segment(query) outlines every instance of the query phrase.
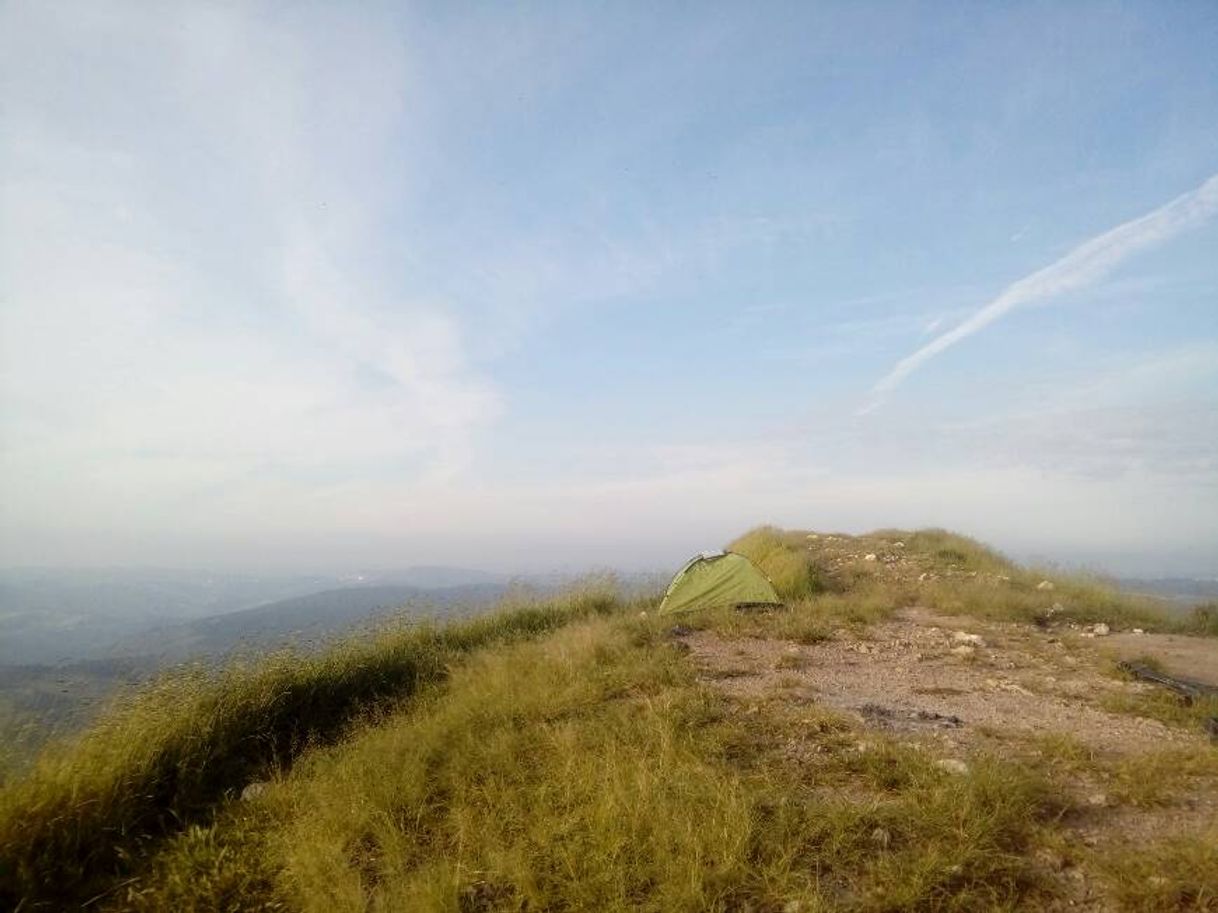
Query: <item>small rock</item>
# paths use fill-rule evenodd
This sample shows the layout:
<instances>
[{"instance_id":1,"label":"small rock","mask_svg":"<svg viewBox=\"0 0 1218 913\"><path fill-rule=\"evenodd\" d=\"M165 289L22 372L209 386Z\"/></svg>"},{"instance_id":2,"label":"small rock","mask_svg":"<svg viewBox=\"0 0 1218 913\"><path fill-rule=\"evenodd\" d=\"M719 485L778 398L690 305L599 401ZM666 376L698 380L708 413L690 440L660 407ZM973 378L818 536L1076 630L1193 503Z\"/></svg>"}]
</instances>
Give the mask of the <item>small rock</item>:
<instances>
[{"instance_id":1,"label":"small rock","mask_svg":"<svg viewBox=\"0 0 1218 913\"><path fill-rule=\"evenodd\" d=\"M811 540L815 540L819 538L818 534L813 533L808 535L807 534L806 539Z\"/></svg>"},{"instance_id":2,"label":"small rock","mask_svg":"<svg viewBox=\"0 0 1218 913\"><path fill-rule=\"evenodd\" d=\"M976 651L976 647L966 644L952 648L950 652L955 655L962 657L970 657L974 655Z\"/></svg>"},{"instance_id":3,"label":"small rock","mask_svg":"<svg viewBox=\"0 0 1218 913\"><path fill-rule=\"evenodd\" d=\"M643 610L644 611L640 611L639 616L640 619L644 619L648 618L648 614L647 611Z\"/></svg>"},{"instance_id":4,"label":"small rock","mask_svg":"<svg viewBox=\"0 0 1218 913\"><path fill-rule=\"evenodd\" d=\"M1105 807L1108 803L1108 797L1103 793L1093 793L1088 796L1087 799L1088 804L1094 807Z\"/></svg>"},{"instance_id":5,"label":"small rock","mask_svg":"<svg viewBox=\"0 0 1218 913\"><path fill-rule=\"evenodd\" d=\"M985 645L983 638L978 635L962 631L956 631L953 635L953 642L968 644L977 647L981 647Z\"/></svg>"},{"instance_id":6,"label":"small rock","mask_svg":"<svg viewBox=\"0 0 1218 913\"><path fill-rule=\"evenodd\" d=\"M959 775L966 775L969 771L968 765L962 760L950 758L936 760L935 766L939 769L952 774Z\"/></svg>"},{"instance_id":7,"label":"small rock","mask_svg":"<svg viewBox=\"0 0 1218 913\"><path fill-rule=\"evenodd\" d=\"M1043 580L1037 585L1036 589L1042 591L1051 591L1055 589L1055 585L1049 580Z\"/></svg>"},{"instance_id":8,"label":"small rock","mask_svg":"<svg viewBox=\"0 0 1218 913\"><path fill-rule=\"evenodd\" d=\"M873 562L877 560L877 555L874 553L869 553L864 556L864 560L869 562Z\"/></svg>"},{"instance_id":9,"label":"small rock","mask_svg":"<svg viewBox=\"0 0 1218 913\"><path fill-rule=\"evenodd\" d=\"M919 582L923 582L927 580L930 576L928 572L924 572L919 575L918 580Z\"/></svg>"},{"instance_id":10,"label":"small rock","mask_svg":"<svg viewBox=\"0 0 1218 913\"><path fill-rule=\"evenodd\" d=\"M248 801L256 799L264 793L269 787L269 782L265 781L255 781L246 785L243 789L240 797L242 801Z\"/></svg>"},{"instance_id":11,"label":"small rock","mask_svg":"<svg viewBox=\"0 0 1218 913\"><path fill-rule=\"evenodd\" d=\"M1135 635L1142 635L1146 632L1140 628L1134 628L1131 633Z\"/></svg>"},{"instance_id":12,"label":"small rock","mask_svg":"<svg viewBox=\"0 0 1218 913\"><path fill-rule=\"evenodd\" d=\"M1108 636L1110 632L1109 626L1105 623L1098 623L1093 625L1091 631L1097 636Z\"/></svg>"},{"instance_id":13,"label":"small rock","mask_svg":"<svg viewBox=\"0 0 1218 913\"><path fill-rule=\"evenodd\" d=\"M1051 617L1062 613L1065 611L1065 607L1059 602L1055 602L1046 612L1046 615Z\"/></svg>"},{"instance_id":14,"label":"small rock","mask_svg":"<svg viewBox=\"0 0 1218 913\"><path fill-rule=\"evenodd\" d=\"M894 547L897 548L905 548L905 543L902 541L898 541L894 543Z\"/></svg>"}]
</instances>

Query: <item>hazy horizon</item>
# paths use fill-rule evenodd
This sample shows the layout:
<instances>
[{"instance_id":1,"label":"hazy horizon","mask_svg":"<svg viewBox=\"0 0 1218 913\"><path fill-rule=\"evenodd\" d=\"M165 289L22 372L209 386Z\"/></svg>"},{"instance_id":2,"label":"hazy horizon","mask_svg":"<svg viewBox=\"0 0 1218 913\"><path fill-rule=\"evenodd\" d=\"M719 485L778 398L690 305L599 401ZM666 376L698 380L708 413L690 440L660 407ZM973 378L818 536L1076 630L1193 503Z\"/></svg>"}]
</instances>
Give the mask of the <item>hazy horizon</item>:
<instances>
[{"instance_id":1,"label":"hazy horizon","mask_svg":"<svg viewBox=\"0 0 1218 913\"><path fill-rule=\"evenodd\" d=\"M448 565L509 572L670 566L762 523L856 533L883 527L948 527L1011 553L1133 576L1218 576L1218 6L1207 2L1044 5L839 4L531 6L395 3L349 5L13 1L0 14L0 566L131 566L311 574L412 565Z\"/></svg>"}]
</instances>

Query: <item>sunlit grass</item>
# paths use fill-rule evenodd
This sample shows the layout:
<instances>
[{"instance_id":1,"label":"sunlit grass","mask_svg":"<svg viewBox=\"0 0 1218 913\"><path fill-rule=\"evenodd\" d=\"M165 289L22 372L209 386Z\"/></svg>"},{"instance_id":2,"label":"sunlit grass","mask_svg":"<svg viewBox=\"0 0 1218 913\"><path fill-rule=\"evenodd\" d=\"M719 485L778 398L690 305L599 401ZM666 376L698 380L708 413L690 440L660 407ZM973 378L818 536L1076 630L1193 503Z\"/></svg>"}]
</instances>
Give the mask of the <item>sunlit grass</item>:
<instances>
[{"instance_id":1,"label":"sunlit grass","mask_svg":"<svg viewBox=\"0 0 1218 913\"><path fill-rule=\"evenodd\" d=\"M26 898L78 897L95 879L122 868L131 849L150 837L177 829L250 780L288 763L307 747L339 736L355 719L410 695L422 685L442 679L456 657L482 646L541 635L587 615L609 612L617 605L611 593L591 591L547 604L526 606L454 625L409 627L351 640L319 655L275 654L214 673L200 667L172 673L124 698L83 735L48 748L25 775L0 791L0 904Z\"/></svg>"},{"instance_id":2,"label":"sunlit grass","mask_svg":"<svg viewBox=\"0 0 1218 913\"><path fill-rule=\"evenodd\" d=\"M259 857L273 874L252 899L257 906L284 902L303 910L518 910L533 909L686 911L756 909L989 909L1050 896L1051 890L1024 853L1059 810L1048 784L1009 764L980 758L966 776L946 775L921 753L879 740L868 753L832 751L812 774L784 762L781 750L791 734L775 721L746 716L695 679L688 661L645 621L621 619L582 623L536 643L479 653L404 714L307 758L265 799ZM132 906L205 908L198 891L229 891L243 876L216 870L216 850L233 823L221 823L213 834L182 839L159 860L153 890L134 888ZM832 748L856 739L837 720L804 731ZM229 864L243 870L247 853L234 853Z\"/></svg>"}]
</instances>

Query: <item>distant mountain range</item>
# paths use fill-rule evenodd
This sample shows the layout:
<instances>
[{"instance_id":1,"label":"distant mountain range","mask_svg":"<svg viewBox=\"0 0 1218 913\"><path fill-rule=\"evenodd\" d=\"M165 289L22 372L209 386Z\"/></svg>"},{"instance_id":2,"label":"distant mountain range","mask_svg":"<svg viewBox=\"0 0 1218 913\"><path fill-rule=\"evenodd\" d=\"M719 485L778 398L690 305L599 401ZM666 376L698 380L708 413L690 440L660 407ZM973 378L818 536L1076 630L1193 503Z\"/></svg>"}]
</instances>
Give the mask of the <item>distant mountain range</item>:
<instances>
[{"instance_id":1,"label":"distant mountain range","mask_svg":"<svg viewBox=\"0 0 1218 913\"><path fill-rule=\"evenodd\" d=\"M155 629L164 629L179 623L240 611L325 591L393 585L418 590L507 583L506 577L482 571L447 567L428 566L339 576L262 576L156 569L64 569L44 568L0 570L0 663L44 664L113 657L115 645L135 641Z\"/></svg>"},{"instance_id":2,"label":"distant mountain range","mask_svg":"<svg viewBox=\"0 0 1218 913\"><path fill-rule=\"evenodd\" d=\"M428 588L402 585L357 586L331 589L247 609L174 624L154 627L114 645L109 652L115 657L150 656L164 663L197 658L215 658L240 650L263 651L283 646L309 648L358 627L400 615L418 619L439 618L486 609L503 597L507 587L500 583L479 583Z\"/></svg>"},{"instance_id":3,"label":"distant mountain range","mask_svg":"<svg viewBox=\"0 0 1218 913\"><path fill-rule=\"evenodd\" d=\"M0 720L7 715L62 727L78 726L119 686L148 678L159 670L187 660L217 661L235 653L265 651L287 646L308 650L354 630L398 617L422 620L486 610L505 595L509 585L495 574L451 568L427 567L396 573L397 578L413 577L419 584L367 583L374 575L353 575L354 585L334 587L195 618L180 616L218 605L228 606L261 593L318 584L327 578L223 579L212 585L215 598L201 598L210 585L191 573L177 579L163 571L145 577L136 572L122 572L124 580L102 575L97 588L106 611L84 612L87 583L78 576L71 580L27 574L16 586L8 576L0 584L0 676ZM169 609L158 617L152 610L157 592L164 592ZM117 594L126 591L133 597L123 604Z\"/></svg>"}]
</instances>

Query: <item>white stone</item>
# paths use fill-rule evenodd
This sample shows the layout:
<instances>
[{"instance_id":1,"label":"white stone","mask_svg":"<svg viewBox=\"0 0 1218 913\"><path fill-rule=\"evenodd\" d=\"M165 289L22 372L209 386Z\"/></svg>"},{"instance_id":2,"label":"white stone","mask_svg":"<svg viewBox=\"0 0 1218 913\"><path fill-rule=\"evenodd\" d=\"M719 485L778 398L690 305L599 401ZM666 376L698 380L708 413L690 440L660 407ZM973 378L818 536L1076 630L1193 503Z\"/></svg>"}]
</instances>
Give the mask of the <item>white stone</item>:
<instances>
[{"instance_id":1,"label":"white stone","mask_svg":"<svg viewBox=\"0 0 1218 913\"><path fill-rule=\"evenodd\" d=\"M270 784L265 781L255 781L246 785L242 791L240 799L244 801L248 801L256 799L264 793L268 789Z\"/></svg>"},{"instance_id":2,"label":"white stone","mask_svg":"<svg viewBox=\"0 0 1218 913\"><path fill-rule=\"evenodd\" d=\"M1105 623L1096 623L1091 630L1097 636L1106 636L1110 634L1110 627Z\"/></svg>"},{"instance_id":3,"label":"white stone","mask_svg":"<svg viewBox=\"0 0 1218 913\"><path fill-rule=\"evenodd\" d=\"M1036 587L1037 590L1046 591L1050 591L1055 589L1054 585L1051 581L1047 580L1042 580Z\"/></svg>"},{"instance_id":4,"label":"white stone","mask_svg":"<svg viewBox=\"0 0 1218 913\"><path fill-rule=\"evenodd\" d=\"M962 760L951 758L946 758L935 761L935 766L943 771L957 775L966 775L969 771L968 765Z\"/></svg>"},{"instance_id":5,"label":"white stone","mask_svg":"<svg viewBox=\"0 0 1218 913\"><path fill-rule=\"evenodd\" d=\"M874 553L869 553L864 556L864 560L869 562L873 562L877 560L877 555Z\"/></svg>"},{"instance_id":6,"label":"white stone","mask_svg":"<svg viewBox=\"0 0 1218 913\"><path fill-rule=\"evenodd\" d=\"M1141 635L1145 633L1144 629L1138 628L1134 628L1131 633L1135 635Z\"/></svg>"}]
</instances>

